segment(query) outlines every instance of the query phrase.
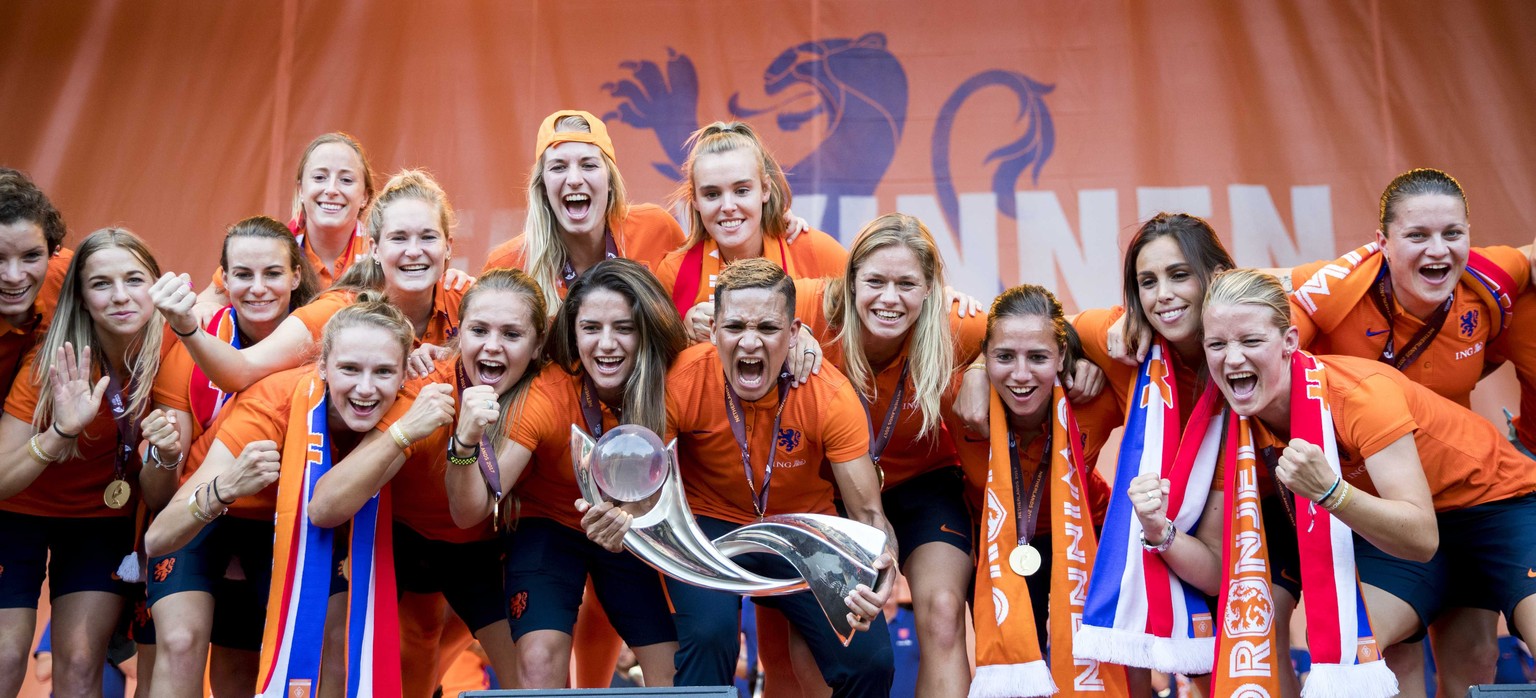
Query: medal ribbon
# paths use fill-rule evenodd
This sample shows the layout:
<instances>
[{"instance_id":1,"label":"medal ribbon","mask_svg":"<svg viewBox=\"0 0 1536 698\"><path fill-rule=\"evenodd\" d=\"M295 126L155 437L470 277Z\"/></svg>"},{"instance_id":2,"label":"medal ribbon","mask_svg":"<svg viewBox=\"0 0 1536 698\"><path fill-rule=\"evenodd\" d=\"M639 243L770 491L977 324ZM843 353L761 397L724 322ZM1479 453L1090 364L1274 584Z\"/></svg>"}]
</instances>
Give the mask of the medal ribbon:
<instances>
[{"instance_id":1,"label":"medal ribbon","mask_svg":"<svg viewBox=\"0 0 1536 698\"><path fill-rule=\"evenodd\" d=\"M777 437L790 385L790 373L782 368L778 381L778 398L772 430L770 434L770 448L761 490L755 486L752 469L750 450L746 435L743 410L740 400L728 382L725 387L728 418L733 435L741 450L741 456L747 483L752 495L754 508L759 518L763 518L767 509L769 491L777 448L771 441Z\"/></svg>"},{"instance_id":2,"label":"medal ribbon","mask_svg":"<svg viewBox=\"0 0 1536 698\"><path fill-rule=\"evenodd\" d=\"M1379 360L1401 370L1413 363L1432 342L1444 324L1454 300L1454 292L1424 321L1424 325L1410 338L1402 353L1397 355L1394 347L1396 306L1388 267L1384 262L1369 295L1387 322L1387 338Z\"/></svg>"},{"instance_id":3,"label":"medal ribbon","mask_svg":"<svg viewBox=\"0 0 1536 698\"><path fill-rule=\"evenodd\" d=\"M601 412L601 408L595 395L595 388L589 376L583 374L579 402L588 433L593 439L601 438L604 432Z\"/></svg>"},{"instance_id":4,"label":"medal ribbon","mask_svg":"<svg viewBox=\"0 0 1536 698\"><path fill-rule=\"evenodd\" d=\"M114 481L126 481L127 467L134 455L134 451L140 439L139 429L132 415L128 414L127 400L124 396L123 384L109 362L105 362L109 380L107 395L110 410L118 431Z\"/></svg>"},{"instance_id":5,"label":"medal ribbon","mask_svg":"<svg viewBox=\"0 0 1536 698\"><path fill-rule=\"evenodd\" d=\"M1036 534L1038 518L1038 511L1051 462L1052 448L1052 438L1046 434L1044 447L1036 470L1031 478L1027 497L1019 486L1022 479L1022 473L1018 449L1014 435L1010 430L1008 437L1014 500L1014 512L1018 546L1025 547Z\"/></svg>"},{"instance_id":6,"label":"medal ribbon","mask_svg":"<svg viewBox=\"0 0 1536 698\"><path fill-rule=\"evenodd\" d=\"M870 453L873 463L878 467L881 455L892 437L900 409L904 401L905 388L909 375L909 367L907 359L903 359L902 370L890 404L887 410L881 427L878 432L873 432L873 421L868 422L871 430L870 443ZM861 392L859 396L864 406L867 417L872 417L869 413L871 405Z\"/></svg>"}]
</instances>

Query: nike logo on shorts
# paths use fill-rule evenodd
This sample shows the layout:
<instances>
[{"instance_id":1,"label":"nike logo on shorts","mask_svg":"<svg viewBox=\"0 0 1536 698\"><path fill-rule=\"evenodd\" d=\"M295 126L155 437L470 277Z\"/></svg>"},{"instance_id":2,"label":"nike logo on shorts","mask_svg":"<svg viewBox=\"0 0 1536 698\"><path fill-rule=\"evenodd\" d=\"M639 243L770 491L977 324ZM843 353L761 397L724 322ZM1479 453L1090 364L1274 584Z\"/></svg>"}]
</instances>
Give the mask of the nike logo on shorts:
<instances>
[{"instance_id":1,"label":"nike logo on shorts","mask_svg":"<svg viewBox=\"0 0 1536 698\"><path fill-rule=\"evenodd\" d=\"M945 524L941 524L940 529L941 532L949 533L966 537L966 534L960 532L950 528Z\"/></svg>"}]
</instances>

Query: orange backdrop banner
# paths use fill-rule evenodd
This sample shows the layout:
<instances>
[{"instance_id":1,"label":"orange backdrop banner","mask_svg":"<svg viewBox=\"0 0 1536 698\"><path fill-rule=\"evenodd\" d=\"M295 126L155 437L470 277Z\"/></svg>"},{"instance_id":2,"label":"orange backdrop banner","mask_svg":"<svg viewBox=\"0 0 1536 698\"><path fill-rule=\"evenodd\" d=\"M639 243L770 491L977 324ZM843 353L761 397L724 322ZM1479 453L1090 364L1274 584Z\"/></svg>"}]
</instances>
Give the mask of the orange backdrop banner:
<instances>
[{"instance_id":1,"label":"orange backdrop banner","mask_svg":"<svg viewBox=\"0 0 1536 698\"><path fill-rule=\"evenodd\" d=\"M209 273L224 225L257 212L287 218L301 148L322 131L345 130L361 138L380 175L410 165L436 172L460 212L455 264L477 270L490 246L520 232L536 125L554 109L579 108L606 116L633 200L662 203L676 185L684 138L696 126L734 117L752 121L790 171L796 213L846 241L876 214L897 209L922 217L939 237L957 285L985 298L1018 281L1045 283L1076 308L1118 302L1120 249L1138 221L1159 210L1178 209L1209 217L1242 265L1287 265L1335 255L1370 238L1380 191L1394 174L1416 165L1445 168L1467 185L1477 244L1529 242L1536 189L1536 42L1536 4L1520 0L1463 2L1358 0L1107 2L864 0L520 2L54 2L9 2L0 33L0 163L29 171L63 209L74 239L102 225L120 223L148 237L168 270Z\"/></svg>"}]
</instances>

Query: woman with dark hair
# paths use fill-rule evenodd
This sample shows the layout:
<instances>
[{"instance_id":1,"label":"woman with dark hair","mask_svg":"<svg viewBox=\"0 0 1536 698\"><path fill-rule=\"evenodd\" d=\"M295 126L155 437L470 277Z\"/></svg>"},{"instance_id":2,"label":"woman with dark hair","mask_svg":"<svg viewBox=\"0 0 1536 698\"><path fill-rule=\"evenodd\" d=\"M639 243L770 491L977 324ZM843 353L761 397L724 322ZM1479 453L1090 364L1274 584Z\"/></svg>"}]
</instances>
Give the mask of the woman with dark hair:
<instances>
[{"instance_id":1,"label":"woman with dark hair","mask_svg":"<svg viewBox=\"0 0 1536 698\"><path fill-rule=\"evenodd\" d=\"M239 560L240 569L270 567L270 513L253 519L239 513L207 526L185 550L179 567L166 556L150 558L147 584L148 602L156 620L155 687L172 695L201 695L205 664L216 695L236 695L250 691L256 680L256 664L261 638L260 616L247 611L266 604L259 590L250 583L224 578L231 557ZM302 306L315 296L317 281L296 238L278 220L255 216L233 224L225 234L219 264L231 304L216 312L205 328L208 334L237 348L263 340L296 308ZM155 380L154 403L179 430L182 454L193 452L192 445L209 429L232 395L218 390L196 366L186 348L177 343L168 353ZM179 480L189 479L203 459L168 459L152 450L148 463L174 471L183 463ZM250 550L267 547L266 555L251 555Z\"/></svg>"},{"instance_id":2,"label":"woman with dark hair","mask_svg":"<svg viewBox=\"0 0 1536 698\"><path fill-rule=\"evenodd\" d=\"M1348 355L1389 363L1412 380L1467 408L1471 393L1490 365L1486 348L1497 341L1514 320L1514 301L1527 288L1530 275L1529 250L1502 246L1472 247L1467 196L1457 179L1439 170L1420 167L1396 176L1382 192L1375 240L1341 257L1296 267L1290 274L1292 313L1302 347L1314 353ZM1442 613L1421 617L1437 650L1437 679L1446 695L1460 695L1471 685L1492 682L1498 653L1495 630L1499 608L1489 596L1478 591L1454 590ZM1412 643L1388 650L1387 655L1406 690L1414 691L1423 675L1419 632ZM1361 565L1374 565L1381 552L1365 546Z\"/></svg>"},{"instance_id":3,"label":"woman with dark hair","mask_svg":"<svg viewBox=\"0 0 1536 698\"><path fill-rule=\"evenodd\" d=\"M158 468L144 469L136 456L142 440L148 440L168 462L181 460L176 430L150 409L152 385L162 358L162 322L147 293L160 270L143 240L125 230L107 227L83 239L63 281L56 313L45 337L23 363L0 418L0 453L7 454L0 472L0 604L0 694L18 691L36 618L36 606L46 570L52 602L55 688L70 695L98 692L108 641L129 590L118 577L131 577L137 566L135 518L141 487L146 499L164 501L175 488L174 474Z\"/></svg>"},{"instance_id":4,"label":"woman with dark hair","mask_svg":"<svg viewBox=\"0 0 1536 698\"><path fill-rule=\"evenodd\" d=\"M513 637L517 643L519 685L525 688L558 688L566 685L576 615L588 575L613 627L636 654L649 686L671 685L676 637L658 574L628 552L608 552L586 538L573 502L581 497L571 466L571 429L574 424L595 439L618 424L637 424L661 433L665 427L664 383L668 367L687 344L681 325L654 276L637 262L621 258L600 261L572 284L554 320L549 351L552 362L536 379L498 454L499 480L489 483L473 468L449 468L447 478L452 516L461 526L480 526L497 509L514 512L505 543L505 581ZM526 605L529 598L542 599L537 606Z\"/></svg>"},{"instance_id":5,"label":"woman with dark hair","mask_svg":"<svg viewBox=\"0 0 1536 698\"><path fill-rule=\"evenodd\" d=\"M1125 675L1119 667L1107 664L1085 667L1073 657L1074 618L1083 614L1083 602L1073 586L1092 570L1097 544L1095 528L1103 519L1110 491L1093 466L1110 432L1121 424L1120 410L1108 392L1077 405L1069 401L1065 385L1080 354L1075 333L1054 296L1042 287L1025 284L1007 290L994 301L987 319L983 358L988 385L989 421L986 440L958 439L954 442L966 471L983 490L981 499L983 543L974 565L977 672L971 683L971 696L1048 695L1054 686L1069 686L1085 670L1101 678L1106 695L1124 695ZM952 419L953 430L964 429Z\"/></svg>"},{"instance_id":6,"label":"woman with dark hair","mask_svg":"<svg viewBox=\"0 0 1536 698\"><path fill-rule=\"evenodd\" d=\"M1185 434L1203 434L1212 426L1220 396L1206 378L1199 312L1211 277L1234 264L1207 221L1184 214L1161 213L1144 223L1130 242L1124 265L1125 308L1084 311L1074 321L1087 357L1105 371L1109 391L1125 419L1125 433L1119 449L1115 483L1107 511L1100 550L1090 584L1082 631L1075 636L1076 656L1172 673L1194 674L1209 671L1209 627L1200 595L1166 573L1160 560L1141 556L1137 527L1124 492L1131 478L1142 472L1162 472L1190 459L1197 439L1183 438ZM1111 327L1123 317L1131 333L1149 332L1153 339L1145 359L1134 369L1110 359ZM1176 522L1186 528L1193 526L1199 513L1197 508L1177 511ZM1151 598L1157 606L1119 603L1126 596ZM1170 620L1162 624L1147 624L1148 614ZM1132 680L1141 681L1141 672L1132 672ZM1123 578L1137 582L1121 588Z\"/></svg>"}]
</instances>

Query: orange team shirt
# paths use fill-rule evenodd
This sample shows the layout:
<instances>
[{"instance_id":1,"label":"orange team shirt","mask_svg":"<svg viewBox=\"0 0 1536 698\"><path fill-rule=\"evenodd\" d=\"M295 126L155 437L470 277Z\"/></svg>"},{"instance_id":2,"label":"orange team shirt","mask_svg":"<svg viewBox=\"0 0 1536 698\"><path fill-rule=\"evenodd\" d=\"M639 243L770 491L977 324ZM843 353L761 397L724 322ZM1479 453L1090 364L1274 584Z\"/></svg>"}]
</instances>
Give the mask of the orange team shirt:
<instances>
[{"instance_id":1,"label":"orange team shirt","mask_svg":"<svg viewBox=\"0 0 1536 698\"><path fill-rule=\"evenodd\" d=\"M301 381L314 374L316 366L311 364L276 373L261 379L231 400L215 422L215 436L236 458L249 443L264 440L275 441L279 450L283 447L288 429L295 389ZM258 493L237 499L229 508L229 515L243 519L271 521L274 514L277 483L273 483ZM408 405L407 401L397 400L385 414L385 419L400 419ZM340 463L342 455L333 450L332 465ZM341 427L333 417L329 422L333 431ZM199 466L204 458L197 458ZM208 452L204 447L202 456Z\"/></svg>"},{"instance_id":2,"label":"orange team shirt","mask_svg":"<svg viewBox=\"0 0 1536 698\"><path fill-rule=\"evenodd\" d=\"M115 510L108 508L103 501L103 491L114 480L118 434L107 400L103 399L95 418L83 430L78 441L81 457L51 464L23 491L0 502L0 510L37 516L88 518L133 516L134 505ZM14 382L5 404L5 412L28 424L32 423L39 396L39 386L29 378L38 352L35 347L27 356L18 374L28 378ZM133 486L134 502L138 501L137 473L142 469L138 458L131 458L124 477ZM16 458L31 458L29 454L19 453Z\"/></svg>"},{"instance_id":3,"label":"orange team shirt","mask_svg":"<svg viewBox=\"0 0 1536 698\"><path fill-rule=\"evenodd\" d=\"M433 313L425 334L415 339L415 346L425 343L444 346L457 335L459 324L458 310L465 290L449 290L440 281L433 297ZM291 316L300 319L309 330L315 341L320 341L325 324L340 310L352 304L357 296L357 291L337 289L324 292L306 305L293 311Z\"/></svg>"},{"instance_id":4,"label":"orange team shirt","mask_svg":"<svg viewBox=\"0 0 1536 698\"><path fill-rule=\"evenodd\" d=\"M73 256L73 251L66 248L61 249L49 260L43 283L34 303L35 320L29 326L17 327L0 318L0 372L0 388L9 394L12 382L20 372L23 361L38 339L45 335L54 314L63 281Z\"/></svg>"},{"instance_id":5,"label":"orange team shirt","mask_svg":"<svg viewBox=\"0 0 1536 698\"><path fill-rule=\"evenodd\" d=\"M473 527L461 530L453 520L449 508L446 484L447 450L450 436L458 423L454 421L413 444L410 455L391 481L393 519L404 524L427 539L455 543L464 543L494 539L495 535L490 518ZM433 383L456 385L457 358L436 361L433 372L425 376L407 381L395 406L376 426L379 431L386 430L405 414L423 387ZM456 409L460 390L454 391Z\"/></svg>"},{"instance_id":6,"label":"orange team shirt","mask_svg":"<svg viewBox=\"0 0 1536 698\"><path fill-rule=\"evenodd\" d=\"M153 402L176 410L191 414L190 393L190 382L196 365L188 351L180 342L176 342L163 360L156 377L153 392ZM207 426L194 419L191 425L192 441L196 442L204 432Z\"/></svg>"},{"instance_id":7,"label":"orange team shirt","mask_svg":"<svg viewBox=\"0 0 1536 698\"><path fill-rule=\"evenodd\" d=\"M682 245L686 237L680 225L664 208L651 204L637 204L630 207L617 228L612 231L614 242L620 257L639 262L649 269L655 271L665 256ZM514 268L526 271L526 234L519 235L491 249L482 272L497 268ZM557 290L560 298L565 298L566 288L562 282Z\"/></svg>"},{"instance_id":8,"label":"orange team shirt","mask_svg":"<svg viewBox=\"0 0 1536 698\"><path fill-rule=\"evenodd\" d=\"M1107 389L1084 404L1072 404L1079 431L1079 446L1088 474L1088 497L1094 522L1101 525L1106 512L1111 487L1097 470L1098 456L1113 430L1123 425L1124 417L1114 394ZM968 503L974 512L982 511L984 504L983 496L990 465L990 436L973 433L964 426L949 408L963 378L963 373L955 377L946 396L946 425L955 437L954 443L967 484L966 491ZM1034 439L1026 448L1020 460L1021 470L1026 483L1038 465L1043 439ZM1040 524L1049 524L1047 515L1050 491L1048 486L1044 492Z\"/></svg>"},{"instance_id":9,"label":"orange team shirt","mask_svg":"<svg viewBox=\"0 0 1536 698\"><path fill-rule=\"evenodd\" d=\"M1486 357L1484 353L1490 330L1489 314L1497 315L1499 309L1487 307L1464 276L1455 290L1452 307L1440 332L1416 360L1402 370L1409 378L1464 406L1470 406L1470 393L1482 377ZM1300 331L1301 347L1314 354L1333 354L1378 359L1387 339L1387 323L1370 297L1363 297L1331 333L1323 334L1292 296L1292 319ZM1527 286L1529 278L1529 260L1515 248L1499 246L1475 249L1510 275L1516 284L1510 294L1517 294ZM1396 345L1400 350L1425 323L1398 305L1391 327ZM1324 266L1337 260L1325 260L1293 268L1292 285L1298 287Z\"/></svg>"},{"instance_id":10,"label":"orange team shirt","mask_svg":"<svg viewBox=\"0 0 1536 698\"><path fill-rule=\"evenodd\" d=\"M319 281L319 288L323 290L333 285L353 262L364 255L370 248L370 242L360 221L356 227L352 238L339 256L328 266L314 250L306 233L297 229L297 220L291 220L288 224L289 229L299 238L301 247L311 267L315 271ZM221 293L226 292L222 268L216 268L211 282Z\"/></svg>"},{"instance_id":11,"label":"orange team shirt","mask_svg":"<svg viewBox=\"0 0 1536 698\"><path fill-rule=\"evenodd\" d=\"M773 260L794 279L820 278L840 275L845 271L848 253L834 237L820 231L806 229L791 245L774 236L765 236L763 257ZM701 273L705 278L701 278L694 303L712 301L716 279L721 265L717 246L711 238L701 243L705 245ZM665 256L655 273L670 296L678 282L687 252L687 248L676 250Z\"/></svg>"},{"instance_id":12,"label":"orange team shirt","mask_svg":"<svg viewBox=\"0 0 1536 698\"><path fill-rule=\"evenodd\" d=\"M889 489L915 476L956 464L958 460L948 428L942 423L931 433L921 437L922 414L917 405L916 390L909 376L905 388L906 403L899 409L895 427L878 463L885 475L885 488ZM821 344L825 360L840 369L846 367L842 344L838 342L825 314L826 279L808 279L796 281L796 314ZM986 330L986 315L963 317L951 303L950 323L956 363L949 372L974 361L979 354ZM876 435L883 425L904 363L908 355L908 347L904 346L899 355L874 376L875 400L869 404L866 421Z\"/></svg>"},{"instance_id":13,"label":"orange team shirt","mask_svg":"<svg viewBox=\"0 0 1536 698\"><path fill-rule=\"evenodd\" d=\"M1487 420L1419 384L1388 365L1372 359L1327 354L1318 357L1327 369L1328 403L1333 414L1341 468L1347 481L1373 494L1378 493L1365 467L1365 460L1403 436L1412 434L1437 512L1449 511L1536 492L1536 470ZM1272 435L1266 440L1278 442Z\"/></svg>"},{"instance_id":14,"label":"orange team shirt","mask_svg":"<svg viewBox=\"0 0 1536 698\"><path fill-rule=\"evenodd\" d=\"M868 430L861 403L848 381L834 368L826 366L805 385L790 390L777 434L770 433L778 403L777 388L763 398L742 404L755 487L761 485L770 449L775 451L775 468L765 515L788 513L836 514L833 504L834 484L822 472L824 464L852 461L868 454ZM698 344L680 354L666 380L667 427L664 441L679 438L679 467L693 513L741 524L757 520L752 494L746 481L739 447L732 434L727 415L725 384L719 355L712 344Z\"/></svg>"},{"instance_id":15,"label":"orange team shirt","mask_svg":"<svg viewBox=\"0 0 1536 698\"><path fill-rule=\"evenodd\" d=\"M1489 362L1513 361L1520 390L1519 413L1514 422L1517 437L1527 449L1536 449L1536 290L1528 289L1517 297L1512 321L1500 337L1490 348Z\"/></svg>"},{"instance_id":16,"label":"orange team shirt","mask_svg":"<svg viewBox=\"0 0 1536 698\"><path fill-rule=\"evenodd\" d=\"M1072 322L1079 335L1085 355L1105 373L1107 384L1106 390L1112 394L1122 415L1128 413L1129 395L1134 386L1139 369L1110 358L1107 347L1108 330L1112 324L1126 313L1123 307L1116 306L1106 309L1094 309L1083 311ZM1182 423L1187 421L1202 388L1204 369L1188 369L1177 351L1170 351L1170 363L1176 378L1177 402Z\"/></svg>"},{"instance_id":17,"label":"orange team shirt","mask_svg":"<svg viewBox=\"0 0 1536 698\"><path fill-rule=\"evenodd\" d=\"M533 457L513 490L519 498L522 516L547 518L573 529L581 531L580 516L572 504L582 496L575 480L570 444L572 424L586 430L586 423L580 407L581 376L572 376L559 366L552 364L544 369L531 387L516 420L509 420L507 437L533 452ZM619 422L599 400L603 431L614 428Z\"/></svg>"}]
</instances>

